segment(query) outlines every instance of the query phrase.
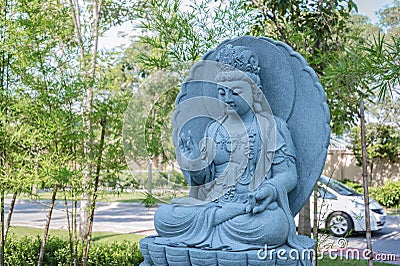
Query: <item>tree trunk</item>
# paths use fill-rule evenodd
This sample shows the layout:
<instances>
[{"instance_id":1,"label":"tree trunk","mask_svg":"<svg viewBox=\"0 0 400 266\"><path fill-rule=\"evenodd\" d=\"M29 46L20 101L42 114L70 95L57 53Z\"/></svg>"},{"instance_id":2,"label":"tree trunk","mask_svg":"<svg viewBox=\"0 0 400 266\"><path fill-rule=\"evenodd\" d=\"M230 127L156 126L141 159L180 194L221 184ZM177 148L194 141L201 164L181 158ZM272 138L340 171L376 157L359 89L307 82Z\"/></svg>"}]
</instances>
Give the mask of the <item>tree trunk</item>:
<instances>
[{"instance_id":1,"label":"tree trunk","mask_svg":"<svg viewBox=\"0 0 400 266\"><path fill-rule=\"evenodd\" d=\"M71 225L70 216L69 216L70 214L68 206L67 195L66 197L65 187L64 190L64 200L66 212L67 221L68 233L69 237L69 241L70 255L71 255L69 261L70 259L70 266L72 266L73 262L73 235Z\"/></svg>"},{"instance_id":2,"label":"tree trunk","mask_svg":"<svg viewBox=\"0 0 400 266\"><path fill-rule=\"evenodd\" d=\"M374 161L375 160L371 159L370 168L370 173L369 184L371 187L373 180L373 173L374 165Z\"/></svg>"},{"instance_id":3,"label":"tree trunk","mask_svg":"<svg viewBox=\"0 0 400 266\"><path fill-rule=\"evenodd\" d=\"M13 195L10 205L9 211L5 228L4 239L6 241L8 234L11 222L13 211L14 209L17 196L17 195L16 191Z\"/></svg>"},{"instance_id":4,"label":"tree trunk","mask_svg":"<svg viewBox=\"0 0 400 266\"><path fill-rule=\"evenodd\" d=\"M316 266L317 266L318 262L318 252L319 248L318 229L319 222L318 215L318 184L316 184L314 188L313 199L313 237L316 242L316 244L314 250L315 254L313 260L313 265Z\"/></svg>"},{"instance_id":5,"label":"tree trunk","mask_svg":"<svg viewBox=\"0 0 400 266\"><path fill-rule=\"evenodd\" d=\"M0 211L1 229L1 238L0 243L1 241L0 254L0 266L3 266L4 264L4 250L5 246L4 227L4 213L5 209L4 204L5 199L4 195L4 191L5 190L1 189L1 193L0 197L1 197L0 207Z\"/></svg>"},{"instance_id":6,"label":"tree trunk","mask_svg":"<svg viewBox=\"0 0 400 266\"><path fill-rule=\"evenodd\" d=\"M52 214L54 207L57 191L58 185L55 185L53 189L52 196L50 204L49 209L46 220L46 224L44 230L40 251L38 262L38 266L42 266L43 264L44 256L45 252L45 248L49 230L51 219Z\"/></svg>"},{"instance_id":7,"label":"tree trunk","mask_svg":"<svg viewBox=\"0 0 400 266\"><path fill-rule=\"evenodd\" d=\"M85 158L88 163L83 172L83 177L82 184L83 192L81 201L80 206L80 226L79 228L80 236L83 240L87 238L87 224L88 214L87 210L90 203L89 187L91 174L90 159L90 150L91 126L90 122L89 115L91 111L91 97L90 100L86 96L85 108L82 118L85 129L86 136L85 137L83 143L84 154ZM80 65L81 71L83 74L85 81L87 81L87 71L85 55L85 50L83 40L83 36L81 26L81 8L79 4L78 0L69 0L70 7L73 12L72 16L74 23L74 28L76 40L78 44L79 49ZM92 94L87 92L92 90L87 88L85 96Z\"/></svg>"},{"instance_id":8,"label":"tree trunk","mask_svg":"<svg viewBox=\"0 0 400 266\"><path fill-rule=\"evenodd\" d=\"M363 178L364 198L365 210L366 236L367 248L370 253L368 257L368 265L371 266L373 265L373 259L372 242L371 235L370 212L369 204L368 183L367 163L366 140L365 135L364 112L364 103L365 102L361 101L360 106L361 135L362 149L362 158Z\"/></svg>"},{"instance_id":9,"label":"tree trunk","mask_svg":"<svg viewBox=\"0 0 400 266\"><path fill-rule=\"evenodd\" d=\"M81 238L86 242L88 237L88 232L90 211L90 207L92 204L90 198L90 185L92 184L93 164L93 150L92 146L93 134L91 115L93 111L93 93L95 80L98 44L99 30L99 25L101 10L103 4L103 0L92 0L92 19L91 46L91 50L88 57L90 56L90 60L86 62L82 32L80 22L80 8L77 0L74 3L70 0L70 5L73 6L73 15L75 28L75 32L80 49L80 56L82 73L84 74L85 88L85 109L82 117L85 134L86 135L83 142L84 152L84 156L87 162L84 172L82 183L82 187L84 191L82 197L81 206L80 229Z\"/></svg>"},{"instance_id":10,"label":"tree trunk","mask_svg":"<svg viewBox=\"0 0 400 266\"><path fill-rule=\"evenodd\" d=\"M153 161L149 160L148 167L148 174L147 187L147 191L150 195L152 192L152 165L153 167L152 162Z\"/></svg>"},{"instance_id":11,"label":"tree trunk","mask_svg":"<svg viewBox=\"0 0 400 266\"><path fill-rule=\"evenodd\" d=\"M310 203L309 199L308 199L302 209L301 209L299 213L298 232L300 235L304 235L310 237L311 237L311 232L310 213Z\"/></svg>"},{"instance_id":12,"label":"tree trunk","mask_svg":"<svg viewBox=\"0 0 400 266\"><path fill-rule=\"evenodd\" d=\"M83 266L87 266L91 239L94 218L94 214L96 206L97 194L98 190L99 178L101 167L102 155L104 147L105 129L106 123L106 119L102 119L101 124L102 128L101 132L100 145L99 143L98 158L96 168L96 173L94 186L94 190L92 202L91 211L89 218L88 237L86 244L86 248L84 256L83 265Z\"/></svg>"},{"instance_id":13,"label":"tree trunk","mask_svg":"<svg viewBox=\"0 0 400 266\"><path fill-rule=\"evenodd\" d=\"M84 181L82 182L82 186L85 192L82 194L82 198L80 204L80 213L79 226L79 230L80 238L84 241L88 240L87 239L88 233L88 229L89 209L91 204L90 199L89 186L88 186L90 174L86 174L86 176L84 176Z\"/></svg>"},{"instance_id":14,"label":"tree trunk","mask_svg":"<svg viewBox=\"0 0 400 266\"><path fill-rule=\"evenodd\" d=\"M73 224L74 242L74 249L73 253L74 261L74 266L77 266L78 264L78 238L77 221L77 200L73 200L73 214L72 212L73 218Z\"/></svg>"}]
</instances>

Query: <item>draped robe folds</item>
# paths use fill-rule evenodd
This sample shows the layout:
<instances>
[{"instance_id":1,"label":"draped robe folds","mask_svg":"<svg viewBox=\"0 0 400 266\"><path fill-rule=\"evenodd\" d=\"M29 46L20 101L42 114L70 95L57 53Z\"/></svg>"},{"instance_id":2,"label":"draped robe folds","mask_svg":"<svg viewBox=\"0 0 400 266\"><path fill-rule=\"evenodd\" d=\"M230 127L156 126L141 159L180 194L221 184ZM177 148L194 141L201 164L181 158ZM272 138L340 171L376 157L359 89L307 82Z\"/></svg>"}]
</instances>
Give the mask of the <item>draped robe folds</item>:
<instances>
[{"instance_id":1,"label":"draped robe folds","mask_svg":"<svg viewBox=\"0 0 400 266\"><path fill-rule=\"evenodd\" d=\"M295 162L295 151L289 131L285 122L279 118L275 118L275 147L271 148L266 145L259 147L257 158L264 171L262 183L235 198L243 202L243 197L247 197L248 193L254 192L266 186L273 186L276 196L266 209L258 213L243 213L218 224L214 223L217 211L224 208L229 212L229 203L220 198L200 205L163 205L156 211L154 222L158 235L154 243L173 246L195 247L205 249L213 249L218 250L223 249L235 251L264 248L266 244L270 249L286 244L301 251L306 245L300 241L297 235L293 217L289 208L288 194L297 184L297 178ZM260 137L265 140L271 132L262 132ZM207 187L203 187L203 198L207 200ZM249 175L248 164L242 175ZM237 193L240 182L237 182L233 193ZM255 185L251 181L247 183L247 188ZM266 118L256 115L259 121ZM212 175L212 170L203 175ZM272 164L268 164L267 160L272 160ZM213 181L218 177L213 176ZM211 124L211 132L215 132L212 128Z\"/></svg>"}]
</instances>

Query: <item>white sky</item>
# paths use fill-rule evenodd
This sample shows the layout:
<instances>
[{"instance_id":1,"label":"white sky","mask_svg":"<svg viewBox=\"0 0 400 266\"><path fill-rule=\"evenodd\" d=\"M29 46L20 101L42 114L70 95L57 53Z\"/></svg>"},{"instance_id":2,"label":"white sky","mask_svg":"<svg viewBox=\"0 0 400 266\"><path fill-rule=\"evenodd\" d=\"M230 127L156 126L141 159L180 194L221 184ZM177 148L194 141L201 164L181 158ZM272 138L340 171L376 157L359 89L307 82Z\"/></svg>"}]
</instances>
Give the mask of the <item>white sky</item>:
<instances>
[{"instance_id":1,"label":"white sky","mask_svg":"<svg viewBox=\"0 0 400 266\"><path fill-rule=\"evenodd\" d=\"M386 6L387 5L391 5L395 2L392 0L354 0L356 3L358 7L359 14L367 15L371 20L373 24L377 23L377 18L375 13L380 9Z\"/></svg>"},{"instance_id":2,"label":"white sky","mask_svg":"<svg viewBox=\"0 0 400 266\"><path fill-rule=\"evenodd\" d=\"M105 35L104 37L100 38L99 43L99 49L110 49L115 48L122 45L126 46L129 45L130 39L129 41L129 36L133 29L133 27L130 23L126 23L120 26L111 28ZM395 2L392 0L354 0L358 6L359 14L367 15L371 20L373 24L377 23L376 12L380 9L387 5L391 5ZM119 32L124 32L125 37L119 36Z\"/></svg>"}]
</instances>

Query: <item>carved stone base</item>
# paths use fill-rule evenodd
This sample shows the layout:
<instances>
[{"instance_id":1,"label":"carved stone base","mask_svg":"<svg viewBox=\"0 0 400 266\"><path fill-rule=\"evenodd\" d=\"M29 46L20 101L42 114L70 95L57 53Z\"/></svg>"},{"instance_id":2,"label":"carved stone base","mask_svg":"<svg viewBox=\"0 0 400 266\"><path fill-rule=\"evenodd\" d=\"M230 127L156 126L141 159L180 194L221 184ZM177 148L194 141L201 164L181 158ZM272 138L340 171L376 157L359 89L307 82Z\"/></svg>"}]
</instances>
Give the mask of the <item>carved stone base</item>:
<instances>
[{"instance_id":1,"label":"carved stone base","mask_svg":"<svg viewBox=\"0 0 400 266\"><path fill-rule=\"evenodd\" d=\"M300 236L304 239L304 243L308 243L307 249L300 251L284 245L278 248L265 250L265 249L238 251L210 250L182 247L174 247L156 244L154 242L155 236L145 238L140 240L140 248L144 258L144 262L139 265L144 266L180 266L184 265L203 266L230 266L234 265L243 266L266 266L264 265L273 266L277 265L296 266L307 266L312 265L312 258L314 242L311 238Z\"/></svg>"}]
</instances>

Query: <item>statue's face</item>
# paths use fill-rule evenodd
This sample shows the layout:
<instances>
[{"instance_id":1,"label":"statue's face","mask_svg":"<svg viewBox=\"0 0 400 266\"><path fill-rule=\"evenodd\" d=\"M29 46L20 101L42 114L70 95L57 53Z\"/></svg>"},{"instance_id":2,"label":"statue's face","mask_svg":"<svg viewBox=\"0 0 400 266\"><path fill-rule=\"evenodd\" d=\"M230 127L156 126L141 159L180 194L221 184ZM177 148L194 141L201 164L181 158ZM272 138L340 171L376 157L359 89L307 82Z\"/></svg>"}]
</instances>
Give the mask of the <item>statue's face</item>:
<instances>
[{"instance_id":1,"label":"statue's face","mask_svg":"<svg viewBox=\"0 0 400 266\"><path fill-rule=\"evenodd\" d=\"M245 114L250 111L253 104L253 99L252 90L249 83L245 81L240 80L236 81L224 82L218 84L217 88L218 90L218 99L224 102L228 105L241 116Z\"/></svg>"}]
</instances>

